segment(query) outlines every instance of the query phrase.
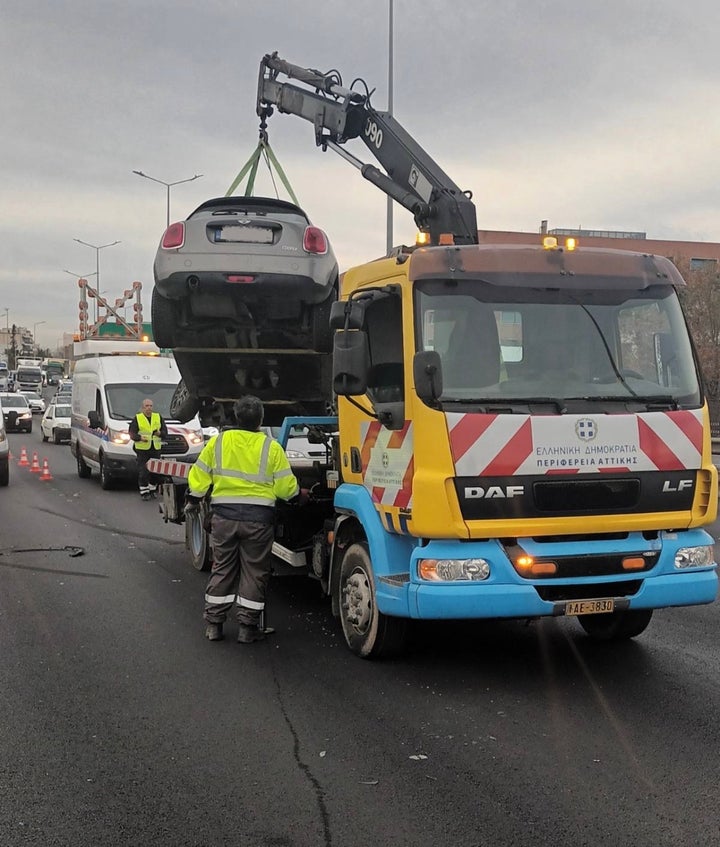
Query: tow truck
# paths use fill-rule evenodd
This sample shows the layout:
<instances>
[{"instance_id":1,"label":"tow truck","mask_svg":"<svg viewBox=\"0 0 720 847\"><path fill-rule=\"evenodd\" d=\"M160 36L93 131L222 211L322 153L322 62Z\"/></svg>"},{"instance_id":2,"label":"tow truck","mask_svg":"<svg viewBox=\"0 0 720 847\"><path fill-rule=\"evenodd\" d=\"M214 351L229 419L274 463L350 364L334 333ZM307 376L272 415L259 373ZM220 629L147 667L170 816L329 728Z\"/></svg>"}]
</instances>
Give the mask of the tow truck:
<instances>
[{"instance_id":1,"label":"tow truck","mask_svg":"<svg viewBox=\"0 0 720 847\"><path fill-rule=\"evenodd\" d=\"M306 507L279 506L275 561L316 579L340 620L347 645L358 656L368 659L401 651L412 620L573 617L590 638L621 642L643 633L656 608L711 603L719 586L712 537L703 529L717 514L717 472L711 460L709 418L696 357L676 293L685 283L675 266L662 256L603 249L547 237L535 244L504 246L478 245L474 205L394 118L371 107L369 91L345 88L337 71L326 73L290 64L272 53L260 65L257 110L263 122L276 110L312 122L317 145L340 153L378 187L412 213L427 246L393 250L389 256L347 270L341 277L339 300L333 305L332 401L337 417L286 418L280 442L293 425L307 424L314 439L326 443L326 457L300 478L312 494ZM154 468L167 474L162 506L165 520L181 522L184 485L178 469ZM200 517L185 529L194 566L207 569L212 555ZM342 144L360 137L386 173L347 154Z\"/></svg>"}]
</instances>

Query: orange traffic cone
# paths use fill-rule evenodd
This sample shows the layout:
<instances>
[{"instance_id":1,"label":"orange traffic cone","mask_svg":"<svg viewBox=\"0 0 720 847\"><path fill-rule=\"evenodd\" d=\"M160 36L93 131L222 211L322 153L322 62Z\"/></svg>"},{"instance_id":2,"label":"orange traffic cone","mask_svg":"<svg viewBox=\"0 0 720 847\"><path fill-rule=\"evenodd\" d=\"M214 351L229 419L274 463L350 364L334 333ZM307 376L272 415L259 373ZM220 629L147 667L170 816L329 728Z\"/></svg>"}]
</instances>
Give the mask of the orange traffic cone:
<instances>
[{"instance_id":1,"label":"orange traffic cone","mask_svg":"<svg viewBox=\"0 0 720 847\"><path fill-rule=\"evenodd\" d=\"M53 479L52 475L50 474L49 465L48 459L44 457L42 471L42 475L38 478L42 481L47 481Z\"/></svg>"},{"instance_id":2,"label":"orange traffic cone","mask_svg":"<svg viewBox=\"0 0 720 847\"><path fill-rule=\"evenodd\" d=\"M33 453L32 463L30 469L30 473L41 473L41 468L39 463L37 451Z\"/></svg>"},{"instance_id":3,"label":"orange traffic cone","mask_svg":"<svg viewBox=\"0 0 720 847\"><path fill-rule=\"evenodd\" d=\"M18 466L29 466L29 462L28 460L26 448L22 445L21 450L20 458L18 462Z\"/></svg>"}]
</instances>

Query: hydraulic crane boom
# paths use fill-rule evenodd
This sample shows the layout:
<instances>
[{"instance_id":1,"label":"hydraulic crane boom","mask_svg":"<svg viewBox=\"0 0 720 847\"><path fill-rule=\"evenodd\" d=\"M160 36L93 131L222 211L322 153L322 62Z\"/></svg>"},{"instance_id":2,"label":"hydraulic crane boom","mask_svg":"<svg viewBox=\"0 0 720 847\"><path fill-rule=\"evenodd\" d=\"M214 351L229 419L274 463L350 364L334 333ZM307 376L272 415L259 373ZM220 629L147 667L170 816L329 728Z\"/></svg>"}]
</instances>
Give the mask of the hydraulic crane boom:
<instances>
[{"instance_id":1,"label":"hydraulic crane boom","mask_svg":"<svg viewBox=\"0 0 720 847\"><path fill-rule=\"evenodd\" d=\"M469 192L462 191L389 113L375 110L370 103L370 93L345 88L337 70L326 73L294 65L281 59L275 54L266 54L261 61L258 85L257 112L263 121L272 114L273 106L283 113L297 115L314 124L317 144L324 149L331 148L361 171L363 176L412 213L418 227L429 234L431 244L438 245L440 234L451 233L456 244L475 244L478 240L475 208ZM360 138L387 172L361 161L339 145L353 138ZM313 91L277 79L281 75L298 80Z\"/></svg>"}]
</instances>

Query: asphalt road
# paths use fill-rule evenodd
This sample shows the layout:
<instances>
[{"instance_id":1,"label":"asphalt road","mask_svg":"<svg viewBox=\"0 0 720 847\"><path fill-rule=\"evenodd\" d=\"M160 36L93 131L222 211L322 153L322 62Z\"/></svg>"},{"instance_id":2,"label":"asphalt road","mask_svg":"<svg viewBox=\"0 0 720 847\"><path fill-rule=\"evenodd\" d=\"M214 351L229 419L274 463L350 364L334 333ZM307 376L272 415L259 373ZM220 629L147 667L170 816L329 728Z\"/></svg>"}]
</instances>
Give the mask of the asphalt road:
<instances>
[{"instance_id":1,"label":"asphalt road","mask_svg":"<svg viewBox=\"0 0 720 847\"><path fill-rule=\"evenodd\" d=\"M11 486L0 491L0 706L0 847L112 845L307 847L570 845L655 847L720 846L717 786L720 773L720 656L717 638L719 605L657 612L644 636L622 647L591 644L573 621L431 625L419 628L406 658L368 663L352 656L315 584L303 578L276 579L272 585L268 619L278 632L263 644L209 643L203 637L202 601L206 576L191 569L184 554L182 528L163 524L155 503L143 503L133 487L104 493L96 479L79 480L69 447L41 444L38 421L31 436L11 434ZM49 460L50 481L16 466L21 446Z\"/></svg>"}]
</instances>

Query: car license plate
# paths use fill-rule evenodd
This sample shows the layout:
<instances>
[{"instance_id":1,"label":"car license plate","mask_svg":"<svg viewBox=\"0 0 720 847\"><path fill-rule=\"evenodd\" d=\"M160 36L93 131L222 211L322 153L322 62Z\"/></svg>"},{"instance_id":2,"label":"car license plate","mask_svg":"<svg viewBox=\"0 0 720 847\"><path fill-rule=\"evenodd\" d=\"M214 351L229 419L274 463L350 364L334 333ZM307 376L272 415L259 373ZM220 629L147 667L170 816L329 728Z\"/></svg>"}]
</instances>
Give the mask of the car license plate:
<instances>
[{"instance_id":1,"label":"car license plate","mask_svg":"<svg viewBox=\"0 0 720 847\"><path fill-rule=\"evenodd\" d=\"M565 606L565 614L574 616L579 615L591 614L610 613L614 611L614 599L593 599L595 600L571 601L567 602Z\"/></svg>"},{"instance_id":2,"label":"car license plate","mask_svg":"<svg viewBox=\"0 0 720 847\"><path fill-rule=\"evenodd\" d=\"M269 228L264 228L252 226L229 225L217 228L215 232L215 241L242 243L262 243L271 244L273 241L273 230Z\"/></svg>"}]
</instances>

